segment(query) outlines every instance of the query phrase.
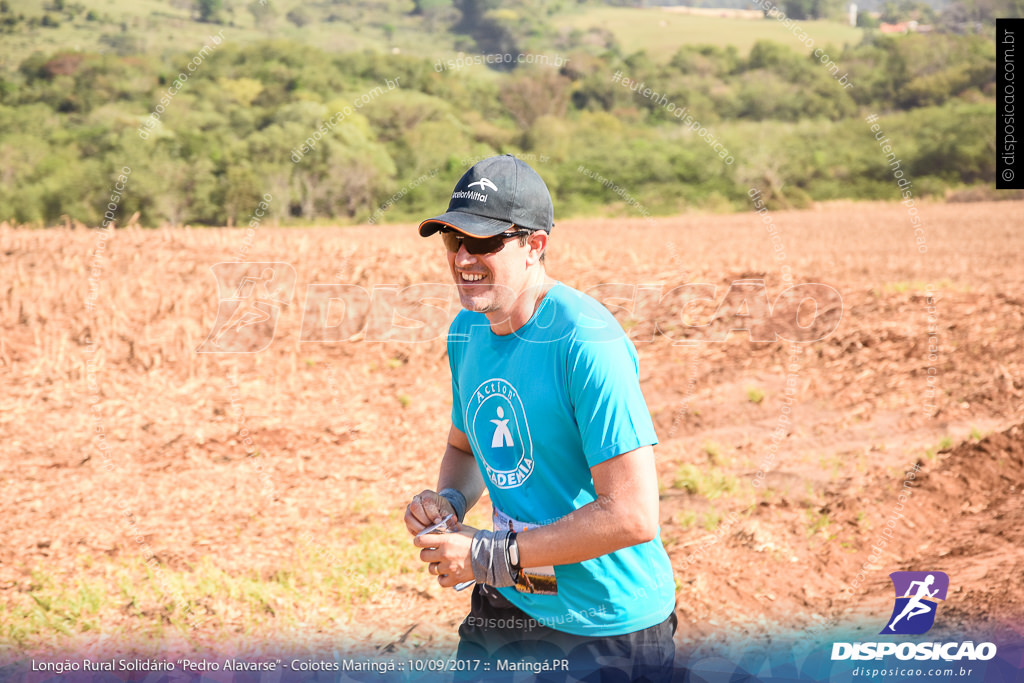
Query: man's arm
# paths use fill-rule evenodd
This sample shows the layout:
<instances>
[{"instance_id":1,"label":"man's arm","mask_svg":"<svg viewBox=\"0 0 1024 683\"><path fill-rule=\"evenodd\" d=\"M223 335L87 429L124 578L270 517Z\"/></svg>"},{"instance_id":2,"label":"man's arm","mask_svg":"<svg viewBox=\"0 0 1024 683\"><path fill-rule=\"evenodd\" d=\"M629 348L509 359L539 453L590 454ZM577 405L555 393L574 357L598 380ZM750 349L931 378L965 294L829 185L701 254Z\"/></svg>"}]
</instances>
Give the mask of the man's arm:
<instances>
[{"instance_id":1,"label":"man's arm","mask_svg":"<svg viewBox=\"0 0 1024 683\"><path fill-rule=\"evenodd\" d=\"M466 435L452 424L448 439L448 445L441 463L438 482L438 491L447 488L454 488L458 490L467 498L467 510L472 508L482 495L485 488L484 480L472 452L470 443Z\"/></svg>"},{"instance_id":2,"label":"man's arm","mask_svg":"<svg viewBox=\"0 0 1024 683\"><path fill-rule=\"evenodd\" d=\"M620 549L652 540L657 534L659 519L659 495L652 446L644 446L610 459L591 468L598 498L550 525L529 529L517 535L521 567L571 564L594 558ZM471 548L475 531L467 529L464 533L448 534L429 539L416 537L413 544L422 548L420 556L424 562L437 564L438 584L447 587L474 578L471 555Z\"/></svg>"},{"instance_id":3,"label":"man's arm","mask_svg":"<svg viewBox=\"0 0 1024 683\"><path fill-rule=\"evenodd\" d=\"M650 541L656 537L659 524L659 495L653 448L648 445L609 459L591 468L597 499L552 524L527 530L517 535L521 567L528 567L571 564L598 557L616 550Z\"/></svg>"},{"instance_id":4,"label":"man's arm","mask_svg":"<svg viewBox=\"0 0 1024 683\"><path fill-rule=\"evenodd\" d=\"M468 437L452 424L449 434L447 446L440 467L437 491L447 488L457 489L465 496L468 510L478 501L483 492L485 484L472 452ZM415 534L430 525L441 520L444 516L454 512L449 502L433 490L425 490L413 498L406 511L405 522L411 534Z\"/></svg>"}]
</instances>

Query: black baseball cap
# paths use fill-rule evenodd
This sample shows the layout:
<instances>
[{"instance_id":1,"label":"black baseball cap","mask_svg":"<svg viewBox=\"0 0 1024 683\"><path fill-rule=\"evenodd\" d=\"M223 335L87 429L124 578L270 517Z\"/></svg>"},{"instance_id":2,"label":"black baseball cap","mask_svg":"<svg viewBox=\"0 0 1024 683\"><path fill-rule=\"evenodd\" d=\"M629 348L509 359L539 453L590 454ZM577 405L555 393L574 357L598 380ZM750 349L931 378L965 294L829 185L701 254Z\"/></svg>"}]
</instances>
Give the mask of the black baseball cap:
<instances>
[{"instance_id":1,"label":"black baseball cap","mask_svg":"<svg viewBox=\"0 0 1024 683\"><path fill-rule=\"evenodd\" d=\"M423 221L419 227L419 234L425 237L445 228L452 228L472 236L489 237L506 231L514 225L524 229L550 231L553 226L553 205L547 186L538 174L526 163L510 154L485 159L475 164L462 176L452 193L448 209L444 214Z\"/></svg>"}]
</instances>

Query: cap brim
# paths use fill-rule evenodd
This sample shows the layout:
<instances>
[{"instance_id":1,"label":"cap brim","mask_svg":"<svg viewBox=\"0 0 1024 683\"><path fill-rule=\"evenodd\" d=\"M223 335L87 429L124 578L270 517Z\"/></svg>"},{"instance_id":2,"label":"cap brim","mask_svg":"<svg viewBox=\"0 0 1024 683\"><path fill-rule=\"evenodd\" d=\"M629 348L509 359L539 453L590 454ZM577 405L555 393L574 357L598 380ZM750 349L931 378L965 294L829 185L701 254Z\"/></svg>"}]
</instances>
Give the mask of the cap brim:
<instances>
[{"instance_id":1,"label":"cap brim","mask_svg":"<svg viewBox=\"0 0 1024 683\"><path fill-rule=\"evenodd\" d=\"M480 237L488 237L502 233L511 228L514 224L508 221L498 220L458 211L450 211L439 216L423 221L419 227L419 234L425 238L445 228L451 228L470 235Z\"/></svg>"}]
</instances>

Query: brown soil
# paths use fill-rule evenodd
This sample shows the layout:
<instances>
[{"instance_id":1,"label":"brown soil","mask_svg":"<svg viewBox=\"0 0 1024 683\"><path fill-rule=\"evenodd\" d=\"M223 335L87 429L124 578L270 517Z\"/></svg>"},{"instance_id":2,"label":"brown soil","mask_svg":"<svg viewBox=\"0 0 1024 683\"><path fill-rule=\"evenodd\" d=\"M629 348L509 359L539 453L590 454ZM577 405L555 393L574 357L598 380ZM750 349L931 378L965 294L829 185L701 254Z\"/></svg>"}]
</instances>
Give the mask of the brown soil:
<instances>
[{"instance_id":1,"label":"brown soil","mask_svg":"<svg viewBox=\"0 0 1024 683\"><path fill-rule=\"evenodd\" d=\"M789 422L782 423L791 345L750 341L742 331L714 343L690 324L714 310L695 306L681 318L678 292L653 302L639 320L620 310L640 353L642 386L657 427L663 537L677 572L681 645L839 623L879 630L892 605L891 570L942 570L952 583L935 628L1020 632L1024 601L1024 376L1021 233L1014 220L1024 201L922 206L929 251L918 252L902 205L841 204L774 214L794 282L826 282L843 296L838 328L824 340L798 345ZM244 234L238 230L119 230L107 245L95 311L84 307L95 233L78 230L29 231L0 227L0 519L0 608L24 608L41 572L58 582L115 581L113 566L142 567L138 536L153 549L162 567L187 573L203 562L234 575L249 573L266 580L302 561L302 538L340 552L355 545L366 529L396 530L408 496L433 484L451 408L443 337L410 342L351 340L319 344L298 341L305 289L309 283L398 284L449 281L440 247L420 240L410 226L303 229L260 228L249 260L289 262L298 273L298 288L267 350L249 355L194 354L216 315L216 291L209 265L231 259ZM749 215L559 221L547 260L551 275L582 290L604 283L661 286L663 293L685 283L713 283L720 303L733 280L763 278L771 301L786 286L760 218ZM410 551L408 562L389 571L387 590L412 600L400 607L380 597L290 607L300 618L286 625L267 613L233 612L210 599L194 608L205 624L189 636L168 634L168 649L248 648L261 641L332 647L349 638L388 651L452 647L469 598L432 585ZM150 582L142 612L118 604L102 612L100 632L28 635L21 646L44 651L69 643L98 648L105 632L130 641L168 602ZM864 566L914 464L920 465L909 498L877 565ZM676 483L685 464L729 478L701 494ZM929 293L933 297L937 358L929 360ZM239 433L242 416L261 457L249 457ZM97 448L97 428L104 431L109 456ZM777 454L768 458L773 433L781 434ZM98 359L91 386L87 360Z\"/></svg>"}]
</instances>

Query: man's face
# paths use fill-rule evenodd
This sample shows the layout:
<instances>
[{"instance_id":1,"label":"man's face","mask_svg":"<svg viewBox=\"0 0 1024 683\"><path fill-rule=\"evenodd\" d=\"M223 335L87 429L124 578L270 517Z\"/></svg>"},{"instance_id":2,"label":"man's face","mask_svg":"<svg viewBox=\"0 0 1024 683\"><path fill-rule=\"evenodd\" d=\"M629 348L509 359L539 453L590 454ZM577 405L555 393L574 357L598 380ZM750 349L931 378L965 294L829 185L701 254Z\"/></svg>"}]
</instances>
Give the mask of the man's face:
<instances>
[{"instance_id":1,"label":"man's face","mask_svg":"<svg viewBox=\"0 0 1024 683\"><path fill-rule=\"evenodd\" d=\"M449 265L459 293L461 305L468 310L483 313L508 313L519 296L526 288L528 283L528 268L540 255L534 254L531 258L531 251L540 238L536 234L531 236L525 245L520 245L518 238L505 239L503 249L493 253L473 255L462 245L456 254L446 250Z\"/></svg>"}]
</instances>

